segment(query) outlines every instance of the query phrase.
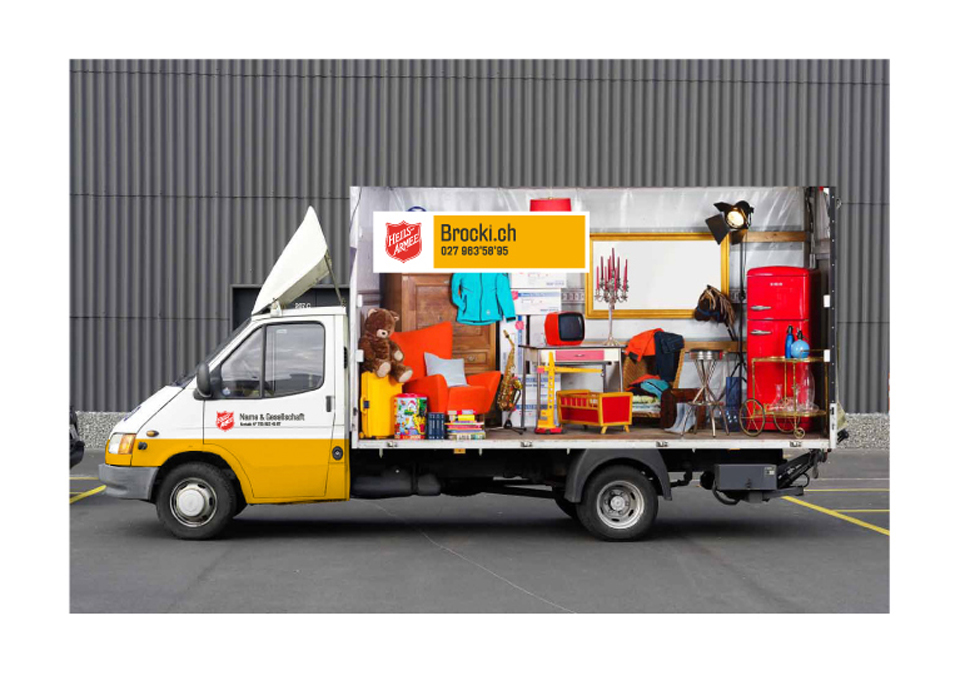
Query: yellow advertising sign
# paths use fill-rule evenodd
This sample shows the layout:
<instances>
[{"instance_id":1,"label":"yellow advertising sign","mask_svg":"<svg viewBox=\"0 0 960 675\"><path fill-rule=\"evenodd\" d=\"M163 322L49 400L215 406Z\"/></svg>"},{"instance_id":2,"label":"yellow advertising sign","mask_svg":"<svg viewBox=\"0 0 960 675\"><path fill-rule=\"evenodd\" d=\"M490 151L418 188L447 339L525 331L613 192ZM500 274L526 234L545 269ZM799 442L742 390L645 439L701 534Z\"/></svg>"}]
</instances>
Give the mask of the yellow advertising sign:
<instances>
[{"instance_id":1,"label":"yellow advertising sign","mask_svg":"<svg viewBox=\"0 0 960 675\"><path fill-rule=\"evenodd\" d=\"M493 270L544 270L574 272L586 272L588 267L589 237L588 215L583 213L520 213L474 214L433 214L432 251L434 269L438 271L460 269Z\"/></svg>"},{"instance_id":2,"label":"yellow advertising sign","mask_svg":"<svg viewBox=\"0 0 960 675\"><path fill-rule=\"evenodd\" d=\"M590 213L582 212L408 212L373 212L373 272L380 273L519 272L564 273L586 273L590 264Z\"/></svg>"}]
</instances>

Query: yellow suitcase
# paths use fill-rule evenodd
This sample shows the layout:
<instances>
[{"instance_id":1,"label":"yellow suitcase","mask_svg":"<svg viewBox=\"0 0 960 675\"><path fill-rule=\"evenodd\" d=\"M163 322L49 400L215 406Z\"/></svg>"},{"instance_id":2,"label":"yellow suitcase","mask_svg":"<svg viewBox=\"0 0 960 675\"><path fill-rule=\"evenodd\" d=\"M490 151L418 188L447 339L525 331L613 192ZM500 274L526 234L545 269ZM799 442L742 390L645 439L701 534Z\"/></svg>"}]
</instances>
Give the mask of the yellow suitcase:
<instances>
[{"instance_id":1,"label":"yellow suitcase","mask_svg":"<svg viewBox=\"0 0 960 675\"><path fill-rule=\"evenodd\" d=\"M402 384L396 382L392 377L378 378L374 373L366 372L361 374L361 437L368 438L375 438L392 437L394 433L394 417L392 401L394 396L402 393Z\"/></svg>"}]
</instances>

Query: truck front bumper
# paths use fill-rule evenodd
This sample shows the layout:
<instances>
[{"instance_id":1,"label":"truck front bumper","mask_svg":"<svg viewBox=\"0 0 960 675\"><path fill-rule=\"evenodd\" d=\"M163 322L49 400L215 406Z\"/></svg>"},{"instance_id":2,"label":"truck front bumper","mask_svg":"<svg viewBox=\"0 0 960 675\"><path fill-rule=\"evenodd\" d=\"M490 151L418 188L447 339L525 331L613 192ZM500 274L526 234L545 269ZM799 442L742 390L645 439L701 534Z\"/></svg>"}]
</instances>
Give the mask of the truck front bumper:
<instances>
[{"instance_id":1,"label":"truck front bumper","mask_svg":"<svg viewBox=\"0 0 960 675\"><path fill-rule=\"evenodd\" d=\"M159 467L127 467L99 464L99 479L107 488L105 492L107 496L125 499L149 500Z\"/></svg>"}]
</instances>

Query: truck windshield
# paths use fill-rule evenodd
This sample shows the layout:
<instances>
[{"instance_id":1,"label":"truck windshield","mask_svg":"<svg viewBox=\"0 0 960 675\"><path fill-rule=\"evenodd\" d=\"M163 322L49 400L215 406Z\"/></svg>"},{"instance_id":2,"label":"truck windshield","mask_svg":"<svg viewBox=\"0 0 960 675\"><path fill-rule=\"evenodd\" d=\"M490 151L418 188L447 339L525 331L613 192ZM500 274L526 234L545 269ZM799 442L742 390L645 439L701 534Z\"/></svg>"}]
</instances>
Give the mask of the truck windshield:
<instances>
[{"instance_id":1,"label":"truck windshield","mask_svg":"<svg viewBox=\"0 0 960 675\"><path fill-rule=\"evenodd\" d=\"M208 362L227 346L233 339L247 327L251 320L249 317L233 331L224 338L198 363ZM195 365L192 369L179 377L172 382L173 385L183 388L195 377L197 369Z\"/></svg>"}]
</instances>

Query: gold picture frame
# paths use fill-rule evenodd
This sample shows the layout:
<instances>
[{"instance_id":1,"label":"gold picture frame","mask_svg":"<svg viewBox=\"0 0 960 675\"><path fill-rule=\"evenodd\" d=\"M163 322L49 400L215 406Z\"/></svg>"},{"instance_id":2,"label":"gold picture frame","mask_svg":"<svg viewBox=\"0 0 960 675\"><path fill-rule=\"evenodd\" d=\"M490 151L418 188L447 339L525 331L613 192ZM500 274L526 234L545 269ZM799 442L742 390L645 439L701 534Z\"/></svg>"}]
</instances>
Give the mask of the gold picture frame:
<instances>
[{"instance_id":1,"label":"gold picture frame","mask_svg":"<svg viewBox=\"0 0 960 675\"><path fill-rule=\"evenodd\" d=\"M729 261L730 237L725 238L718 247L711 233L681 232L644 232L642 233L590 233L590 270L585 276L586 306L586 319L608 319L608 310L604 303L598 307L594 305L595 273L595 264L594 247L596 242L622 242L655 241L675 242L688 241L709 242L718 249L720 272L720 290L729 296ZM646 319L650 318L673 319L693 318L696 305L700 293L705 287L705 283L685 308L666 307L662 308L633 308L615 309L613 315L615 319ZM628 281L629 287L633 288L638 279L642 278L642 267L635 262Z\"/></svg>"}]
</instances>

